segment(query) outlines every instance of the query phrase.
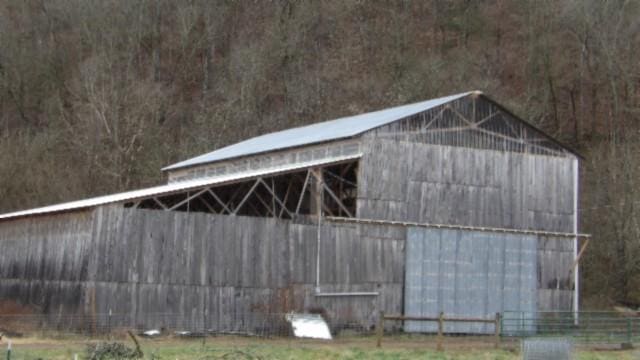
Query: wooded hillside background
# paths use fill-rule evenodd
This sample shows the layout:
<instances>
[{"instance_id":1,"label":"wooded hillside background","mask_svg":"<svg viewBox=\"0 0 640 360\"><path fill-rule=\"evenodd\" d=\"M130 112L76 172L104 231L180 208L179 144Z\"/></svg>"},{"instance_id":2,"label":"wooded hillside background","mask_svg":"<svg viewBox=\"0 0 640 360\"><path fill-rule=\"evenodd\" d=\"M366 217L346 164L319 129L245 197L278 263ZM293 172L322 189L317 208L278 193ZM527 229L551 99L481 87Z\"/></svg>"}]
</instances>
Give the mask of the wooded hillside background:
<instances>
[{"instance_id":1,"label":"wooded hillside background","mask_svg":"<svg viewBox=\"0 0 640 360\"><path fill-rule=\"evenodd\" d=\"M611 303L640 304L640 143L637 139L640 129L640 2L627 0L399 1L168 1L5 0L0 2L0 212L15 210L162 183L161 167L248 137L285 128L476 89L482 90L527 120L579 151L584 157L581 168L581 231L594 234L582 266L584 304L603 307Z\"/></svg>"}]
</instances>

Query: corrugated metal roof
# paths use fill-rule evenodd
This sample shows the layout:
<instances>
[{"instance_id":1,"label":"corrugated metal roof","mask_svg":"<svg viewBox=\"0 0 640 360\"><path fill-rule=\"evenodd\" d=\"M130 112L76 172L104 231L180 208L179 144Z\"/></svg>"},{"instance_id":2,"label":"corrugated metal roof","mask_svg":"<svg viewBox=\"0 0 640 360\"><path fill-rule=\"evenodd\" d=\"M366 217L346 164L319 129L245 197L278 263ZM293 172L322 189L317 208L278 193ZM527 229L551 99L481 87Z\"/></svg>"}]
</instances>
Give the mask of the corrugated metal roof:
<instances>
[{"instance_id":1,"label":"corrugated metal roof","mask_svg":"<svg viewBox=\"0 0 640 360\"><path fill-rule=\"evenodd\" d=\"M358 135L370 130L450 102L473 93L471 92L463 93L412 104L387 109L318 123L306 126L294 128L255 137L166 167L161 170L170 170L239 157L299 146L346 138Z\"/></svg>"},{"instance_id":2,"label":"corrugated metal roof","mask_svg":"<svg viewBox=\"0 0 640 360\"><path fill-rule=\"evenodd\" d=\"M0 220L35 215L77 210L115 203L134 201L147 198L151 198L156 196L182 192L214 185L219 185L247 180L254 178L271 175L290 172L306 168L336 163L360 158L361 154L351 156L337 157L285 165L268 169L250 170L245 172L187 181L172 183L165 185L131 191L69 202L38 208L4 214L0 215Z\"/></svg>"}]
</instances>

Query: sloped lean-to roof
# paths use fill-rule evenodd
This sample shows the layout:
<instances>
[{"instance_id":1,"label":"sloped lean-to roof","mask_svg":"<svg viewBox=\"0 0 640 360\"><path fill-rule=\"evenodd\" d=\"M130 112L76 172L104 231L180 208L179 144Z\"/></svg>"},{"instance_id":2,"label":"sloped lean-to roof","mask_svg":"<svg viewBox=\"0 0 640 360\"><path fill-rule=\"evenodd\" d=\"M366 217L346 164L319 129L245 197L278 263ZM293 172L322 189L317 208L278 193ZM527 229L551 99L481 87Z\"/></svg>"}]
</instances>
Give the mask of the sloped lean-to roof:
<instances>
[{"instance_id":1,"label":"sloped lean-to roof","mask_svg":"<svg viewBox=\"0 0 640 360\"><path fill-rule=\"evenodd\" d=\"M318 166L323 166L357 159L362 155L358 155L338 157L284 165L277 167L266 169L244 171L245 172L180 182L159 186L125 192L75 201L27 210L3 214L0 215L0 221L13 218L71 211L96 207L102 205L135 201L158 196L179 193L183 193L187 191L245 181L261 177L272 176L285 173L298 171L302 169Z\"/></svg>"},{"instance_id":2,"label":"sloped lean-to roof","mask_svg":"<svg viewBox=\"0 0 640 360\"><path fill-rule=\"evenodd\" d=\"M467 92L426 101L343 118L285 130L255 137L163 168L163 171L176 169L244 156L299 146L352 137L363 133L367 131L436 107L466 96L473 92Z\"/></svg>"}]
</instances>

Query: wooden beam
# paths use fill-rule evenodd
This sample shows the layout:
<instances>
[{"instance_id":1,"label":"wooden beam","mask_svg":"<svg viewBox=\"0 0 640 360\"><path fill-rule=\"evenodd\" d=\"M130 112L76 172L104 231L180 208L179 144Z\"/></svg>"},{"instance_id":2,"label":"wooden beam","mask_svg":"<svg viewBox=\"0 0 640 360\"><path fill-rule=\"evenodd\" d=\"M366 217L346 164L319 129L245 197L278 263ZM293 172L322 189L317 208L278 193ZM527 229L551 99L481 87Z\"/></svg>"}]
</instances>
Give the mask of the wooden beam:
<instances>
[{"instance_id":1,"label":"wooden beam","mask_svg":"<svg viewBox=\"0 0 640 360\"><path fill-rule=\"evenodd\" d=\"M438 114L431 119L426 125L422 127L422 130L426 130L436 121L441 118L444 112L448 109L449 109L449 106L444 106L442 110L440 110ZM423 116L425 116L424 114L423 112Z\"/></svg>"},{"instance_id":2,"label":"wooden beam","mask_svg":"<svg viewBox=\"0 0 640 360\"><path fill-rule=\"evenodd\" d=\"M201 195L207 191L207 189L206 188L197 192L193 195L188 196L183 200L174 205L166 210L169 211L175 210L177 208L183 205L193 199Z\"/></svg>"},{"instance_id":3,"label":"wooden beam","mask_svg":"<svg viewBox=\"0 0 640 360\"><path fill-rule=\"evenodd\" d=\"M571 267L569 274L573 274L575 271L578 265L580 260L588 245L590 240L589 238L586 238Z\"/></svg>"},{"instance_id":4,"label":"wooden beam","mask_svg":"<svg viewBox=\"0 0 640 360\"><path fill-rule=\"evenodd\" d=\"M226 207L230 209L231 209L231 206L230 205L242 191L246 184L246 182L242 182L242 183L235 184L238 185L235 189L228 201L227 200Z\"/></svg>"},{"instance_id":5,"label":"wooden beam","mask_svg":"<svg viewBox=\"0 0 640 360\"><path fill-rule=\"evenodd\" d=\"M292 186L294 181L294 177L292 176L291 175L285 194L285 198L284 196L283 202L285 205L285 206L282 207L279 213L278 217L281 218L283 213L286 208L286 205ZM288 211L287 211L289 214L291 217L291 213Z\"/></svg>"},{"instance_id":6,"label":"wooden beam","mask_svg":"<svg viewBox=\"0 0 640 360\"><path fill-rule=\"evenodd\" d=\"M255 216L264 217L264 216L260 210L251 202L250 201L246 204L254 211L255 215Z\"/></svg>"},{"instance_id":7,"label":"wooden beam","mask_svg":"<svg viewBox=\"0 0 640 360\"><path fill-rule=\"evenodd\" d=\"M309 210L315 215L319 217L321 216L323 208L323 201L322 197L323 191L323 185L322 168L314 168L310 170L315 180L311 198L312 200L312 205L316 205Z\"/></svg>"},{"instance_id":8,"label":"wooden beam","mask_svg":"<svg viewBox=\"0 0 640 360\"><path fill-rule=\"evenodd\" d=\"M276 217L276 215L272 208L267 203L260 195L256 190L255 195L256 197L259 201L267 210L271 215L272 217Z\"/></svg>"},{"instance_id":9,"label":"wooden beam","mask_svg":"<svg viewBox=\"0 0 640 360\"><path fill-rule=\"evenodd\" d=\"M326 173L331 176L340 181L350 185L353 186L355 186L358 185L350 181L339 175L333 173L333 172L326 170Z\"/></svg>"},{"instance_id":10,"label":"wooden beam","mask_svg":"<svg viewBox=\"0 0 640 360\"><path fill-rule=\"evenodd\" d=\"M237 213L241 208L253 192L260 182L260 178L258 178L254 183L250 189L246 194L238 205L231 214L232 215L236 215Z\"/></svg>"},{"instance_id":11,"label":"wooden beam","mask_svg":"<svg viewBox=\"0 0 640 360\"><path fill-rule=\"evenodd\" d=\"M308 170L303 185L303 187L300 194L300 199L299 197L298 203L296 207L295 214L298 215L299 213L300 207L304 198L305 193L306 189L310 176L311 170Z\"/></svg>"},{"instance_id":12,"label":"wooden beam","mask_svg":"<svg viewBox=\"0 0 640 360\"><path fill-rule=\"evenodd\" d=\"M464 122L468 124L472 127L475 125L475 119L474 119L470 121L467 117L462 114L456 109L455 108L450 106L450 110L459 118Z\"/></svg>"},{"instance_id":13,"label":"wooden beam","mask_svg":"<svg viewBox=\"0 0 640 360\"><path fill-rule=\"evenodd\" d=\"M220 205L224 208L222 209L228 212L227 213L231 214L232 212L222 200L209 188L208 187L208 192L218 203Z\"/></svg>"},{"instance_id":14,"label":"wooden beam","mask_svg":"<svg viewBox=\"0 0 640 360\"><path fill-rule=\"evenodd\" d=\"M579 238L590 238L591 234L581 234L556 232L533 230L526 230L490 227L483 227L456 225L426 223L395 221L371 219L355 218L333 217L326 217L327 220L340 222L366 224L375 224L408 227L419 227L445 229L453 229L474 231L521 234L536 235L560 237L567 238L573 240L576 236Z\"/></svg>"},{"instance_id":15,"label":"wooden beam","mask_svg":"<svg viewBox=\"0 0 640 360\"><path fill-rule=\"evenodd\" d=\"M156 203L162 207L162 209L167 210L167 206L161 202L158 198L154 197L153 199Z\"/></svg>"},{"instance_id":16,"label":"wooden beam","mask_svg":"<svg viewBox=\"0 0 640 360\"><path fill-rule=\"evenodd\" d=\"M208 201L202 197L198 197L197 200L201 200L199 201L204 204L211 213L217 214L217 211L210 205Z\"/></svg>"},{"instance_id":17,"label":"wooden beam","mask_svg":"<svg viewBox=\"0 0 640 360\"><path fill-rule=\"evenodd\" d=\"M331 217L335 216L334 215L331 210L332 209L329 209L327 205L323 202L322 207L323 211L324 211Z\"/></svg>"},{"instance_id":18,"label":"wooden beam","mask_svg":"<svg viewBox=\"0 0 640 360\"><path fill-rule=\"evenodd\" d=\"M287 208L286 210L286 207L278 197L272 190L272 189L268 187L266 183L262 180L260 180L262 184L270 193L272 196L274 201L278 203L287 213L290 217L291 215L291 214ZM273 213L275 218L276 216L275 214L276 210L274 207L274 211Z\"/></svg>"},{"instance_id":19,"label":"wooden beam","mask_svg":"<svg viewBox=\"0 0 640 360\"><path fill-rule=\"evenodd\" d=\"M349 218L353 218L354 217L351 213L344 205L340 199L333 193L330 188L323 183L322 186L323 184L324 189L328 192L330 196L334 199L341 209L343 211L347 214Z\"/></svg>"},{"instance_id":20,"label":"wooden beam","mask_svg":"<svg viewBox=\"0 0 640 360\"><path fill-rule=\"evenodd\" d=\"M500 113L498 112L492 112L487 116L479 121L475 123L474 124L475 128L476 127L491 119Z\"/></svg>"}]
</instances>

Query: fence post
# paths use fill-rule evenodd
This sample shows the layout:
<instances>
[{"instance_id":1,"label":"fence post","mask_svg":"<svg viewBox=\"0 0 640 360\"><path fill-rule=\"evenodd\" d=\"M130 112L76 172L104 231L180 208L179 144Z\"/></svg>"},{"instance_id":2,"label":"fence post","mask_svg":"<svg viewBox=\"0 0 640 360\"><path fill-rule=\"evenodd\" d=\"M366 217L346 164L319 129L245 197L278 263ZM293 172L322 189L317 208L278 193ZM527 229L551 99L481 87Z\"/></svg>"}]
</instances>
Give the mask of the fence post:
<instances>
[{"instance_id":1,"label":"fence post","mask_svg":"<svg viewBox=\"0 0 640 360\"><path fill-rule=\"evenodd\" d=\"M108 314L107 329L109 340L111 337L111 327L112 313L112 309L110 308Z\"/></svg>"},{"instance_id":2,"label":"fence post","mask_svg":"<svg viewBox=\"0 0 640 360\"><path fill-rule=\"evenodd\" d=\"M494 346L496 349L499 348L500 343L501 323L501 315L498 311L495 316L495 342Z\"/></svg>"},{"instance_id":3,"label":"fence post","mask_svg":"<svg viewBox=\"0 0 640 360\"><path fill-rule=\"evenodd\" d=\"M438 352L443 350L442 340L443 342L443 337L444 317L444 313L440 311L438 319L438 327L437 344L437 348Z\"/></svg>"},{"instance_id":4,"label":"fence post","mask_svg":"<svg viewBox=\"0 0 640 360\"><path fill-rule=\"evenodd\" d=\"M379 349L381 347L381 343L383 335L384 327L384 311L379 311L378 325L377 323L376 333L377 337L376 345Z\"/></svg>"},{"instance_id":5,"label":"fence post","mask_svg":"<svg viewBox=\"0 0 640 360\"><path fill-rule=\"evenodd\" d=\"M11 358L11 340L8 341L7 351L6 360L10 360Z\"/></svg>"}]
</instances>

